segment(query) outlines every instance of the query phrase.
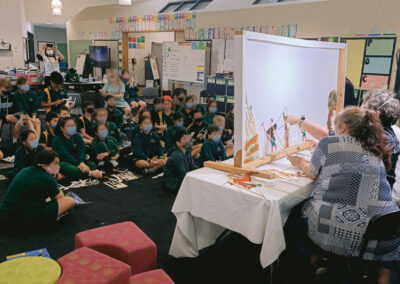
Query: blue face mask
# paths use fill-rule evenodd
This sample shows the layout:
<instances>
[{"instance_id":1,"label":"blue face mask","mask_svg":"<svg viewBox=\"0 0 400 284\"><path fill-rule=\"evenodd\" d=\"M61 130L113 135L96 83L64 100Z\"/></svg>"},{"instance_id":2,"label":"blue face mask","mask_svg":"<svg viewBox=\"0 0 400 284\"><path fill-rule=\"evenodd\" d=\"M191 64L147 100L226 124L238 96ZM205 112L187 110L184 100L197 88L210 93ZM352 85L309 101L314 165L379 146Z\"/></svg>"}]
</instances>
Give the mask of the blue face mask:
<instances>
[{"instance_id":1,"label":"blue face mask","mask_svg":"<svg viewBox=\"0 0 400 284\"><path fill-rule=\"evenodd\" d=\"M183 127L183 122L177 122L176 126L179 127Z\"/></svg>"},{"instance_id":2,"label":"blue face mask","mask_svg":"<svg viewBox=\"0 0 400 284\"><path fill-rule=\"evenodd\" d=\"M39 140L37 139L38 140L34 140L30 142L30 147L32 150L37 148L39 144Z\"/></svg>"},{"instance_id":3,"label":"blue face mask","mask_svg":"<svg viewBox=\"0 0 400 284\"><path fill-rule=\"evenodd\" d=\"M187 109L188 107L190 109L194 107L194 103L187 103L186 107L187 105Z\"/></svg>"},{"instance_id":4,"label":"blue face mask","mask_svg":"<svg viewBox=\"0 0 400 284\"><path fill-rule=\"evenodd\" d=\"M220 141L221 137L220 135L214 135L212 138L212 140L216 143L218 143Z\"/></svg>"},{"instance_id":5,"label":"blue face mask","mask_svg":"<svg viewBox=\"0 0 400 284\"><path fill-rule=\"evenodd\" d=\"M150 132L153 128L153 126L151 125L145 125L144 127L143 125L143 130L146 132Z\"/></svg>"},{"instance_id":6,"label":"blue face mask","mask_svg":"<svg viewBox=\"0 0 400 284\"><path fill-rule=\"evenodd\" d=\"M76 132L77 128L75 127L68 127L66 133L67 131L67 134L71 136L75 134L76 134Z\"/></svg>"},{"instance_id":7,"label":"blue face mask","mask_svg":"<svg viewBox=\"0 0 400 284\"><path fill-rule=\"evenodd\" d=\"M51 124L52 129L55 129L57 125L58 124Z\"/></svg>"},{"instance_id":8,"label":"blue face mask","mask_svg":"<svg viewBox=\"0 0 400 284\"><path fill-rule=\"evenodd\" d=\"M106 129L101 131L100 130L99 137L102 138L106 138L108 135L108 130Z\"/></svg>"},{"instance_id":9,"label":"blue face mask","mask_svg":"<svg viewBox=\"0 0 400 284\"><path fill-rule=\"evenodd\" d=\"M22 84L21 89L23 92L28 92L30 89L30 85L23 85Z\"/></svg>"},{"instance_id":10,"label":"blue face mask","mask_svg":"<svg viewBox=\"0 0 400 284\"><path fill-rule=\"evenodd\" d=\"M209 108L210 113L216 113L217 112L217 108L213 107L211 108Z\"/></svg>"}]
</instances>

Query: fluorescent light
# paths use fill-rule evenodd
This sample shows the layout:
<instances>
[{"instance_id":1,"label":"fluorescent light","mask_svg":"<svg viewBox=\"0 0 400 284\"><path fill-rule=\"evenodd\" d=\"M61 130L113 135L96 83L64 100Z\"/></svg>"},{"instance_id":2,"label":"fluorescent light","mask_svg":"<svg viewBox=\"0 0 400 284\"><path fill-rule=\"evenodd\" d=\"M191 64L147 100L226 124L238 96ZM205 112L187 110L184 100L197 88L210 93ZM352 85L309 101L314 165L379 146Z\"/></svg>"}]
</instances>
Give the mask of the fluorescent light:
<instances>
[{"instance_id":1,"label":"fluorescent light","mask_svg":"<svg viewBox=\"0 0 400 284\"><path fill-rule=\"evenodd\" d=\"M119 0L119 5L132 5L132 0Z\"/></svg>"},{"instance_id":2,"label":"fluorescent light","mask_svg":"<svg viewBox=\"0 0 400 284\"><path fill-rule=\"evenodd\" d=\"M55 9L61 9L63 8L61 0L52 0L51 5L52 8Z\"/></svg>"},{"instance_id":3,"label":"fluorescent light","mask_svg":"<svg viewBox=\"0 0 400 284\"><path fill-rule=\"evenodd\" d=\"M62 10L58 8L53 8L52 10L52 14L58 16L62 15Z\"/></svg>"}]
</instances>

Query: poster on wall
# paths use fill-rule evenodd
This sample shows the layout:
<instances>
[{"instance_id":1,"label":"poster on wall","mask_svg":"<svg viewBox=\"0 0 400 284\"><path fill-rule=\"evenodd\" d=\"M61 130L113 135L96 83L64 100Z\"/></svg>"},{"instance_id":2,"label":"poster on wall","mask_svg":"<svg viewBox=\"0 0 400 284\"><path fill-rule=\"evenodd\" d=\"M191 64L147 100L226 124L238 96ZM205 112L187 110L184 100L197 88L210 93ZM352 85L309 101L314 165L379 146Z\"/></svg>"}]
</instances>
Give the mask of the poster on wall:
<instances>
[{"instance_id":1,"label":"poster on wall","mask_svg":"<svg viewBox=\"0 0 400 284\"><path fill-rule=\"evenodd\" d=\"M295 114L304 115L309 119L328 128L327 121L333 120L335 110L343 108L343 100L338 101L337 92L339 88L343 91L345 71L339 79L339 53L341 49L346 49L346 44L310 41L280 37L250 32L246 32L236 38L237 43L236 58L242 58L235 66L235 153L241 149L243 165L267 154L304 142L308 134L296 127L289 127L287 120L288 114ZM343 82L342 86L339 82Z\"/></svg>"}]
</instances>

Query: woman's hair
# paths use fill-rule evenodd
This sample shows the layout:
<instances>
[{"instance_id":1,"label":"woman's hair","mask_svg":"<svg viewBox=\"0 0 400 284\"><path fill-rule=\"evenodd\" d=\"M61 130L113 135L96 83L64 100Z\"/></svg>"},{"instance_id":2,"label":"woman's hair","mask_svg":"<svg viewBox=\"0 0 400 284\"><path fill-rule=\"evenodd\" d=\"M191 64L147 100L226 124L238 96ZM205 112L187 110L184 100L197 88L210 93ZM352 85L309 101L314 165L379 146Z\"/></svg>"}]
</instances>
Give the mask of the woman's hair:
<instances>
[{"instance_id":1,"label":"woman's hair","mask_svg":"<svg viewBox=\"0 0 400 284\"><path fill-rule=\"evenodd\" d=\"M59 155L54 151L49 151L45 150L40 152L36 155L35 161L35 165L37 166L48 165L53 162L56 158L59 158Z\"/></svg>"},{"instance_id":2,"label":"woman's hair","mask_svg":"<svg viewBox=\"0 0 400 284\"><path fill-rule=\"evenodd\" d=\"M391 148L388 143L385 133L377 112L370 110L366 110L356 107L349 107L337 116L337 121L338 125L345 124L349 135L355 137L362 145L364 149L383 160L384 163L387 170L391 169L392 165L391 156Z\"/></svg>"},{"instance_id":3,"label":"woman's hair","mask_svg":"<svg viewBox=\"0 0 400 284\"><path fill-rule=\"evenodd\" d=\"M29 129L26 129L22 131L20 137L21 142L25 142L28 138L31 133L35 135L35 132Z\"/></svg>"},{"instance_id":4,"label":"woman's hair","mask_svg":"<svg viewBox=\"0 0 400 284\"><path fill-rule=\"evenodd\" d=\"M107 127L106 123L96 123L94 127L95 134L96 133L98 132L98 128L101 126L105 126L107 129Z\"/></svg>"},{"instance_id":5,"label":"woman's hair","mask_svg":"<svg viewBox=\"0 0 400 284\"><path fill-rule=\"evenodd\" d=\"M64 118L60 118L58 122L57 126L55 130L55 133L58 135L62 134L61 128L63 128L67 122L67 121L71 120L75 122L73 119L74 118L68 117L62 117Z\"/></svg>"},{"instance_id":6,"label":"woman's hair","mask_svg":"<svg viewBox=\"0 0 400 284\"><path fill-rule=\"evenodd\" d=\"M372 110L379 111L380 120L384 126L390 126L396 123L400 116L400 103L398 99L396 99L396 93L392 92L393 91L377 89L369 92L363 96L363 105Z\"/></svg>"},{"instance_id":7,"label":"woman's hair","mask_svg":"<svg viewBox=\"0 0 400 284\"><path fill-rule=\"evenodd\" d=\"M121 83L121 79L119 75L118 74L117 70L113 69L109 69L107 73L115 76L116 79L118 84Z\"/></svg>"}]
</instances>

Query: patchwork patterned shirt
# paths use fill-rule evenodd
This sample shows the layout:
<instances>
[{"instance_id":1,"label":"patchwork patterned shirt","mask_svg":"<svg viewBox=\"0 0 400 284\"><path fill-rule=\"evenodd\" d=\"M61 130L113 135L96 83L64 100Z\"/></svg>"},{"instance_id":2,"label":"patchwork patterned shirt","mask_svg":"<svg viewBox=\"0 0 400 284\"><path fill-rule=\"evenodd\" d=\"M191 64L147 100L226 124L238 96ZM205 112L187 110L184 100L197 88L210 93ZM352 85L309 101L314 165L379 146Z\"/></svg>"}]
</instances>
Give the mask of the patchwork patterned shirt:
<instances>
[{"instance_id":1,"label":"patchwork patterned shirt","mask_svg":"<svg viewBox=\"0 0 400 284\"><path fill-rule=\"evenodd\" d=\"M383 214L399 210L397 205L391 198L391 188L386 178L386 171L382 160L363 148L360 142L349 135L327 136L320 141L311 159L311 173L317 178L311 198L303 208L303 213L308 219L308 236L321 248L339 255L356 257L359 253L365 232L370 219L379 214ZM400 259L400 239L389 242L370 241L364 259L379 261L390 261Z\"/></svg>"}]
</instances>

